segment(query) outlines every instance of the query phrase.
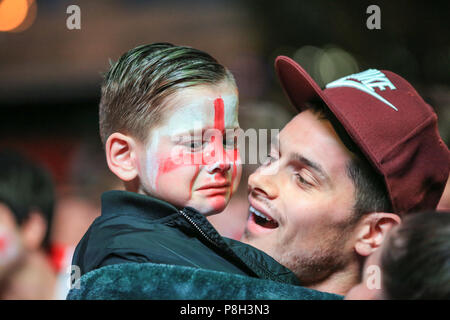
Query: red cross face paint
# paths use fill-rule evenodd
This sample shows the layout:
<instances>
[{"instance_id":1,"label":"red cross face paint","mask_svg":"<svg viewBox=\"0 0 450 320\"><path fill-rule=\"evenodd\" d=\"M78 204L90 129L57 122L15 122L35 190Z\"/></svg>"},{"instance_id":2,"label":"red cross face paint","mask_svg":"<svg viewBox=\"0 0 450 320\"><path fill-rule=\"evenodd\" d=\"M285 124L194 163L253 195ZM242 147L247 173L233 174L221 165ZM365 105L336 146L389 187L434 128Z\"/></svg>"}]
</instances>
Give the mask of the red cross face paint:
<instances>
[{"instance_id":1,"label":"red cross face paint","mask_svg":"<svg viewBox=\"0 0 450 320\"><path fill-rule=\"evenodd\" d=\"M239 128L238 117L238 94L235 86L226 81L218 85L206 85L196 86L179 90L175 95L169 98L165 107L165 118L160 126L151 130L149 141L140 153L139 160L140 176L142 192L166 201L180 208L188 206L195 208L205 215L219 213L224 209L239 184L241 173L240 155L238 150L236 133Z\"/></svg>"}]
</instances>

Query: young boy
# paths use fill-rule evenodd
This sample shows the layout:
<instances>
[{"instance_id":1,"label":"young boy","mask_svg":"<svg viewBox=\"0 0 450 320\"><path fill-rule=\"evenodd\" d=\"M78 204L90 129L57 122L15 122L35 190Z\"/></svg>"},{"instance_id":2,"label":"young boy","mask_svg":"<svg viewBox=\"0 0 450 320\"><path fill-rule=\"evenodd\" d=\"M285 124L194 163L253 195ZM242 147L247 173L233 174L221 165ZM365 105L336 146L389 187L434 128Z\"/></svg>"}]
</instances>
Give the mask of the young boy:
<instances>
[{"instance_id":1,"label":"young boy","mask_svg":"<svg viewBox=\"0 0 450 320\"><path fill-rule=\"evenodd\" d=\"M111 171L124 182L126 191L110 191L102 195L102 214L93 223L77 246L72 263L79 267L82 274L106 265L130 262L149 262L191 266L243 274L253 274L241 259L237 257L207 220L205 216L222 212L239 184L241 172L236 133L238 126L238 91L232 74L207 53L191 48L162 43L139 46L127 52L111 67L104 80L100 105L100 134L105 147L107 162Z\"/></svg>"}]
</instances>

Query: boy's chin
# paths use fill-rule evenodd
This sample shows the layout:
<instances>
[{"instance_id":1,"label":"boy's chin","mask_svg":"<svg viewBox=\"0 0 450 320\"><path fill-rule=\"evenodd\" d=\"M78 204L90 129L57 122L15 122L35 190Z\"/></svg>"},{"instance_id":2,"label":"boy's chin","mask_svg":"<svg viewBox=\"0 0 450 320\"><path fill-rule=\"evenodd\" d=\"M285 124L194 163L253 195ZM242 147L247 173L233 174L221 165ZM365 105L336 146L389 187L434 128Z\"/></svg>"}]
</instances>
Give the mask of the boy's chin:
<instances>
[{"instance_id":1,"label":"boy's chin","mask_svg":"<svg viewBox=\"0 0 450 320\"><path fill-rule=\"evenodd\" d=\"M223 197L207 197L209 198L199 200L187 205L194 208L202 214L202 215L207 216L217 214L223 211L226 207L228 203L229 198L221 196Z\"/></svg>"}]
</instances>

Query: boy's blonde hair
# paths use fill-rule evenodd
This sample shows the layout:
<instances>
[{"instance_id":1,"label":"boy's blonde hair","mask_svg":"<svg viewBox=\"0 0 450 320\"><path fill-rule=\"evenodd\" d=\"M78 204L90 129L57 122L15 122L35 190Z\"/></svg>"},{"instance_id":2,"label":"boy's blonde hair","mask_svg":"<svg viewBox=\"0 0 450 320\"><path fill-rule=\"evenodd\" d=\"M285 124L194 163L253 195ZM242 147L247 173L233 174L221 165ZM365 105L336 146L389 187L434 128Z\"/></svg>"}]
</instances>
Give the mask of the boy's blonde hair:
<instances>
[{"instance_id":1,"label":"boy's blonde hair","mask_svg":"<svg viewBox=\"0 0 450 320\"><path fill-rule=\"evenodd\" d=\"M103 144L112 133L117 132L129 134L145 143L148 136L149 129L154 126L161 120L163 112L165 99L180 89L203 84L218 84L227 79L235 86L234 78L231 73L215 59L205 52L189 47L173 45L169 43L155 43L137 47L124 54L110 69L105 75L101 91L101 99L99 109L99 124L100 134Z\"/></svg>"}]
</instances>

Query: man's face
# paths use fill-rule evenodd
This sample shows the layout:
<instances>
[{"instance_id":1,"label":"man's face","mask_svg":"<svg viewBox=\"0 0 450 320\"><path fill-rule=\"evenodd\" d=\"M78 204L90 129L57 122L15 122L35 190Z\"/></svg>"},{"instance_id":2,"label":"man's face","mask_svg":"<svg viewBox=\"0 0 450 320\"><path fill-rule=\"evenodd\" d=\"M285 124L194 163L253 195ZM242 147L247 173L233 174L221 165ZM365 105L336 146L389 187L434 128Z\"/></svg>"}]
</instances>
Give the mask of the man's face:
<instances>
[{"instance_id":1,"label":"man's face","mask_svg":"<svg viewBox=\"0 0 450 320\"><path fill-rule=\"evenodd\" d=\"M219 85L204 85L181 89L167 100L165 110L166 115L161 125L151 130L148 142L141 150L139 160L139 175L141 183L141 191L166 201L180 208L188 206L195 208L205 215L213 214L223 211L239 183L241 174L241 166L239 153L237 147L236 131L239 127L238 118L238 95L236 87L225 80Z\"/></svg>"},{"instance_id":2,"label":"man's face","mask_svg":"<svg viewBox=\"0 0 450 320\"><path fill-rule=\"evenodd\" d=\"M269 162L261 166L249 179L249 191L250 213L244 234L241 240L265 252L298 275L304 285L318 281L336 270L345 266L352 254L352 248L348 243L350 222L352 217L355 194L353 183L346 173L346 168L351 156L335 132L329 121L319 119L317 115L308 110L301 113L289 122L279 135L279 147L272 146Z\"/></svg>"}]
</instances>

